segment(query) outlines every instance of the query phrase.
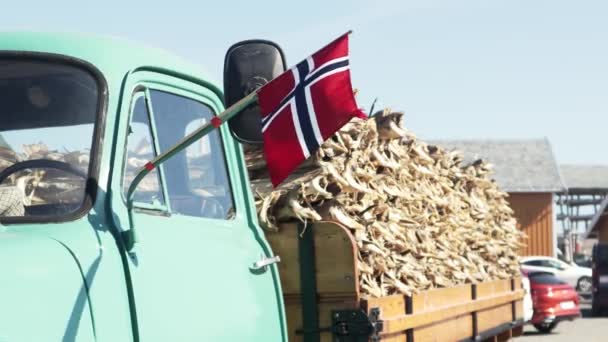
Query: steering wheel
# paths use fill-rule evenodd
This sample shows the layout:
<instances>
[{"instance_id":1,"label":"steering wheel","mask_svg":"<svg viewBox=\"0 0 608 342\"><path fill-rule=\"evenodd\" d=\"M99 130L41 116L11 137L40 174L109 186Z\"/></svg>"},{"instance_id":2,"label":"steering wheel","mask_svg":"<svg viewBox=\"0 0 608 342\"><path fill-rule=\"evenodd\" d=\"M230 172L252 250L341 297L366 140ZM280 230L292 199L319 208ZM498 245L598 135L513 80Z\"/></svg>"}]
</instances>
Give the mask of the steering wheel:
<instances>
[{"instance_id":1,"label":"steering wheel","mask_svg":"<svg viewBox=\"0 0 608 342\"><path fill-rule=\"evenodd\" d=\"M61 161L46 159L35 159L16 163L6 168L0 172L0 185L11 175L15 173L26 169L43 168L48 168L57 169L80 177L85 179L87 178L87 174L73 165L65 162Z\"/></svg>"}]
</instances>

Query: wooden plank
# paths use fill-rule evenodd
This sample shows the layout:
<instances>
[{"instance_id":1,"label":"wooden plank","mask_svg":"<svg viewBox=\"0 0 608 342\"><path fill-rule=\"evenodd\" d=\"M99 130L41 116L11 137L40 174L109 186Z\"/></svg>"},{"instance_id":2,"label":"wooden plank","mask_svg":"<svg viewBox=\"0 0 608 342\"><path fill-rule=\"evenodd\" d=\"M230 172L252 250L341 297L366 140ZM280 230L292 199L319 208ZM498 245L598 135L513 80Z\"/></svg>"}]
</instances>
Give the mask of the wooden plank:
<instances>
[{"instance_id":1,"label":"wooden plank","mask_svg":"<svg viewBox=\"0 0 608 342\"><path fill-rule=\"evenodd\" d=\"M515 318L518 320L523 320L524 317L523 300L520 300L515 303ZM523 290L523 286L521 277L515 277L514 280L515 290Z\"/></svg>"},{"instance_id":2,"label":"wooden plank","mask_svg":"<svg viewBox=\"0 0 608 342\"><path fill-rule=\"evenodd\" d=\"M487 309L479 310L477 314L478 330L479 333L490 330L502 324L512 322L512 304L507 302L502 305ZM511 293L511 280L497 280L497 281L481 283L477 285L477 294L480 299L493 297L508 293ZM516 289L519 291L524 292L520 289Z\"/></svg>"},{"instance_id":3,"label":"wooden plank","mask_svg":"<svg viewBox=\"0 0 608 342\"><path fill-rule=\"evenodd\" d=\"M314 230L317 287L318 293L354 293L359 297L359 288L356 249L356 244L348 229L336 223L330 222L319 222L308 228ZM299 260L298 251L298 241L299 237L296 224L284 224L278 232L267 232L266 236L275 254L281 256L281 262L278 264L283 294L300 294Z\"/></svg>"},{"instance_id":4,"label":"wooden plank","mask_svg":"<svg viewBox=\"0 0 608 342\"><path fill-rule=\"evenodd\" d=\"M448 320L444 322L425 327L415 328L414 331L414 341L457 341L472 337L472 317L470 314Z\"/></svg>"},{"instance_id":5,"label":"wooden plank","mask_svg":"<svg viewBox=\"0 0 608 342\"><path fill-rule=\"evenodd\" d=\"M416 313L409 315L404 315L400 317L387 320L384 320L384 328L383 332L388 333L395 333L400 331L404 331L408 329L422 327L456 317L472 313L476 311L493 310L489 308L496 308L505 307L509 310L508 315L502 317L506 317L509 322L511 317L510 304L511 302L522 299L524 294L522 290L505 293L494 296L453 305L439 309L420 313Z\"/></svg>"},{"instance_id":6,"label":"wooden plank","mask_svg":"<svg viewBox=\"0 0 608 342\"><path fill-rule=\"evenodd\" d=\"M510 193L508 199L510 206L513 210L518 223L518 227L528 235L528 239L525 242L527 246L520 250L520 255L538 255L553 256L553 206L551 193Z\"/></svg>"},{"instance_id":7,"label":"wooden plank","mask_svg":"<svg viewBox=\"0 0 608 342\"><path fill-rule=\"evenodd\" d=\"M379 298L370 298L366 300L362 300L361 306L369 315L372 308L377 308L381 311L380 318L383 320L401 316L407 312L406 303L406 297L402 295L395 295ZM382 342L406 342L406 336L404 331L391 334L382 334Z\"/></svg>"},{"instance_id":8,"label":"wooden plank","mask_svg":"<svg viewBox=\"0 0 608 342\"><path fill-rule=\"evenodd\" d=\"M477 284L477 294L478 298L489 297L498 294L509 292L511 291L511 279L505 279L503 280L499 280L481 283Z\"/></svg>"},{"instance_id":9,"label":"wooden plank","mask_svg":"<svg viewBox=\"0 0 608 342\"><path fill-rule=\"evenodd\" d=\"M356 257L356 244L348 229L338 224L331 222L320 222L307 229L313 229L315 252L315 273L317 280L319 327L323 328L331 326L331 311L341 309L354 309L359 307L358 261ZM297 224L284 224L278 232L266 232L266 236L275 254L281 256L281 261L278 265L286 309L289 341L303 341L302 335L296 335L296 331L302 328L302 313L300 283L300 272L298 246L300 237L297 230ZM321 334L321 341L332 341L332 334L327 332Z\"/></svg>"},{"instance_id":10,"label":"wooden plank","mask_svg":"<svg viewBox=\"0 0 608 342\"><path fill-rule=\"evenodd\" d=\"M301 328L302 324L302 309L300 303L285 303L286 316L287 320L288 338L289 341L303 341L302 337L296 335L296 329Z\"/></svg>"},{"instance_id":11,"label":"wooden plank","mask_svg":"<svg viewBox=\"0 0 608 342\"><path fill-rule=\"evenodd\" d=\"M471 300L471 285L465 285L461 286L457 286L448 288L435 289L421 292L412 296L413 309L413 313L439 309L445 307L447 307L467 301Z\"/></svg>"},{"instance_id":12,"label":"wooden plank","mask_svg":"<svg viewBox=\"0 0 608 342\"><path fill-rule=\"evenodd\" d=\"M472 314L463 314L463 315L452 317L443 321L423 327L416 328L413 333L414 337L414 341L429 341L434 340L439 341L460 340L471 337L473 334ZM471 285L439 289L427 291L412 296L413 314L441 309L462 303L471 302Z\"/></svg>"},{"instance_id":13,"label":"wooden plank","mask_svg":"<svg viewBox=\"0 0 608 342\"><path fill-rule=\"evenodd\" d=\"M491 309L481 310L477 313L478 325L478 330L480 334L484 332L492 329L505 323L512 322L512 318L511 303L503 303L506 305L501 305L497 307Z\"/></svg>"},{"instance_id":14,"label":"wooden plank","mask_svg":"<svg viewBox=\"0 0 608 342\"><path fill-rule=\"evenodd\" d=\"M281 256L281 261L278 266L282 289L284 294L300 294L300 288L299 260L298 251L298 238L297 225L292 224L282 226L279 232L266 232L265 234L267 239L270 244L275 255Z\"/></svg>"},{"instance_id":15,"label":"wooden plank","mask_svg":"<svg viewBox=\"0 0 608 342\"><path fill-rule=\"evenodd\" d=\"M319 293L355 293L358 299L360 295L357 250L356 243L353 236L347 228L336 223L330 222L320 222L313 225L315 240L316 252L317 288Z\"/></svg>"},{"instance_id":16,"label":"wooden plank","mask_svg":"<svg viewBox=\"0 0 608 342\"><path fill-rule=\"evenodd\" d=\"M389 319L394 317L398 317L404 315L406 311L406 304L405 296L401 295L395 295L379 298L370 298L362 301L362 308L369 313L372 308L377 308L381 310L381 319Z\"/></svg>"},{"instance_id":17,"label":"wooden plank","mask_svg":"<svg viewBox=\"0 0 608 342\"><path fill-rule=\"evenodd\" d=\"M524 314L523 301L521 300L519 301L517 301L515 305L516 305L516 319L519 320L523 320L524 316Z\"/></svg>"}]
</instances>

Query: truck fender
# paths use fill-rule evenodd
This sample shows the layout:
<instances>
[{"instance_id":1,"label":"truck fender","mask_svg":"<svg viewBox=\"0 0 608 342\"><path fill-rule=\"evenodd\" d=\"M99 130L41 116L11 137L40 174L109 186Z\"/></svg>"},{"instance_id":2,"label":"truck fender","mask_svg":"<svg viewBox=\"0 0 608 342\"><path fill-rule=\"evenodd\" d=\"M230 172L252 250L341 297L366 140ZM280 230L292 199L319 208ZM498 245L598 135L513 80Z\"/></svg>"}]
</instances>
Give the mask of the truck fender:
<instances>
[{"instance_id":1,"label":"truck fender","mask_svg":"<svg viewBox=\"0 0 608 342\"><path fill-rule=\"evenodd\" d=\"M61 242L47 237L0 231L0 341L28 341L95 340L95 333L87 286L76 256Z\"/></svg>"}]
</instances>

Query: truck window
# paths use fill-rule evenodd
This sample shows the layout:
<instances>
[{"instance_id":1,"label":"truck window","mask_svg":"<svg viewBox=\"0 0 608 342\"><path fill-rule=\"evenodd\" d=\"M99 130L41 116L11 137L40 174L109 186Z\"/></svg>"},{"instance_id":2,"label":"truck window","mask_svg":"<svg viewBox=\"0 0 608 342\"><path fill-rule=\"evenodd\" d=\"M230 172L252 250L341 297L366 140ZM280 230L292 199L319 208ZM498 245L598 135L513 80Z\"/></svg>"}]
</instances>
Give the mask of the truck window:
<instances>
[{"instance_id":1,"label":"truck window","mask_svg":"<svg viewBox=\"0 0 608 342\"><path fill-rule=\"evenodd\" d=\"M150 160L152 160L156 154L153 144L150 122L149 113L146 105L144 93L137 93L133 98L133 105L131 121L128 134L126 160L123 181L124 193L126 194L129 186L139 170ZM161 190L159 176L156 169L148 174L141 182L135 192L133 198L135 202L143 203L153 205L164 205L165 201Z\"/></svg>"},{"instance_id":2,"label":"truck window","mask_svg":"<svg viewBox=\"0 0 608 342\"><path fill-rule=\"evenodd\" d=\"M223 146L219 130L215 130L198 141L163 165L163 171L165 175L171 211L178 214L219 219L226 219L232 216L234 211L232 193L229 181ZM202 103L185 97L151 89L151 103L154 120L157 128L158 140L161 152L166 150L194 130L210 120L214 115L213 109Z\"/></svg>"},{"instance_id":3,"label":"truck window","mask_svg":"<svg viewBox=\"0 0 608 342\"><path fill-rule=\"evenodd\" d=\"M74 213L92 201L86 201L87 178L95 176L89 174L94 141L95 125L100 99L97 79L89 72L76 66L50 61L0 57L0 101L2 114L0 118L0 203L0 220L8 222L17 217L25 218L34 217L44 221L44 216L56 222L57 217Z\"/></svg>"}]
</instances>

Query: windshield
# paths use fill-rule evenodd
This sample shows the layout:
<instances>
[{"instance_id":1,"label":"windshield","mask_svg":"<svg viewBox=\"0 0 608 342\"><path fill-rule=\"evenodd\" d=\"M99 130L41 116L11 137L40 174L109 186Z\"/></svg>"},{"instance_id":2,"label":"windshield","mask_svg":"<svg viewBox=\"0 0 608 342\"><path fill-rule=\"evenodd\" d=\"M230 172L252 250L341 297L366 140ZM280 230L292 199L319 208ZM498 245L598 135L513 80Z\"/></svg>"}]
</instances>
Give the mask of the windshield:
<instances>
[{"instance_id":1,"label":"windshield","mask_svg":"<svg viewBox=\"0 0 608 342\"><path fill-rule=\"evenodd\" d=\"M50 216L64 215L77 210L82 206L85 196L85 187L91 156L90 154L98 105L98 88L96 80L88 71L70 65L34 60L0 58L0 219L7 217Z\"/></svg>"}]
</instances>

